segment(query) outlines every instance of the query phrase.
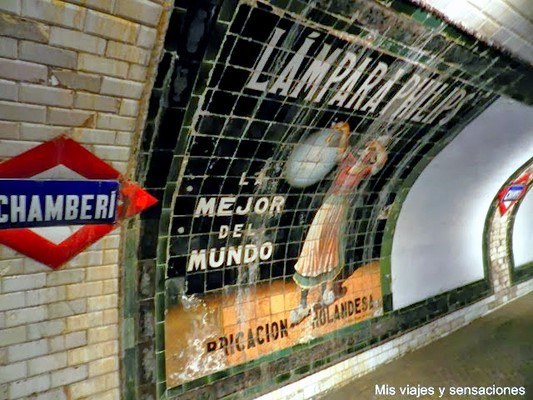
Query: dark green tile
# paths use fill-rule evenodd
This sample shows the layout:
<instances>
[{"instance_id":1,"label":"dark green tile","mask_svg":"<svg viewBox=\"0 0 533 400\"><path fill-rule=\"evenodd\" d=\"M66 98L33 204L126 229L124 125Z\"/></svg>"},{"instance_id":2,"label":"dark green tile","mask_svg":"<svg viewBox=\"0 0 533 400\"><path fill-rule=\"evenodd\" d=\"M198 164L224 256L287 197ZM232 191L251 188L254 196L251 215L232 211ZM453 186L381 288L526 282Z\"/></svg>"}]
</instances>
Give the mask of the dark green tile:
<instances>
[{"instance_id":1,"label":"dark green tile","mask_svg":"<svg viewBox=\"0 0 533 400\"><path fill-rule=\"evenodd\" d=\"M287 373L277 376L275 379L276 384L282 383L282 382L286 381L291 378L291 372Z\"/></svg>"}]
</instances>

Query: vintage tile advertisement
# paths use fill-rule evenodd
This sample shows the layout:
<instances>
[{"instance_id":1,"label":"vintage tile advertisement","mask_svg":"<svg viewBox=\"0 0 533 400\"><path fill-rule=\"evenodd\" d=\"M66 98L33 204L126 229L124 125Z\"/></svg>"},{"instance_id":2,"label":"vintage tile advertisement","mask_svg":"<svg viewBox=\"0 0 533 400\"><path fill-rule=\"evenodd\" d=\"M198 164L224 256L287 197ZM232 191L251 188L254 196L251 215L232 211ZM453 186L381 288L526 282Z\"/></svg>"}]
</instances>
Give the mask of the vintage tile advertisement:
<instances>
[{"instance_id":1,"label":"vintage tile advertisement","mask_svg":"<svg viewBox=\"0 0 533 400\"><path fill-rule=\"evenodd\" d=\"M279 351L383 314L382 284L390 279L380 266L380 246L389 210L404 173L420 159L405 149L422 148L442 138L459 117L487 99L485 94L462 80L441 74L431 61L417 56L415 49L403 58L387 50L385 44L362 35L358 28L339 18L333 28L315 22L321 18L307 19L259 2L240 2L213 58L202 65L208 72L181 156L183 160L173 201L174 206L168 250L167 311L165 318L166 379L169 388ZM415 45L424 46L422 36Z\"/></svg>"}]
</instances>

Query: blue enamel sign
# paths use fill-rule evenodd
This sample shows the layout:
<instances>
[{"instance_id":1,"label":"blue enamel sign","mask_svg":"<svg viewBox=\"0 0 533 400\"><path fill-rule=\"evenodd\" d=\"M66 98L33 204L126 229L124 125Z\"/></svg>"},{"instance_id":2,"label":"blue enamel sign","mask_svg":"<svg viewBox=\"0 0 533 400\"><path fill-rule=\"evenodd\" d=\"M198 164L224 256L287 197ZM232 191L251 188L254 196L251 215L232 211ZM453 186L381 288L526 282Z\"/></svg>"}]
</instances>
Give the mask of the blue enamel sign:
<instances>
[{"instance_id":1,"label":"blue enamel sign","mask_svg":"<svg viewBox=\"0 0 533 400\"><path fill-rule=\"evenodd\" d=\"M525 185L523 184L514 184L510 186L509 186L508 190L503 199L503 201L514 201L518 199L522 194L523 190L525 189Z\"/></svg>"},{"instance_id":2,"label":"blue enamel sign","mask_svg":"<svg viewBox=\"0 0 533 400\"><path fill-rule=\"evenodd\" d=\"M0 179L0 229L38 227L65 225L106 224L113 224L116 219L116 212L119 193L119 182L115 180L56 180Z\"/></svg>"}]
</instances>

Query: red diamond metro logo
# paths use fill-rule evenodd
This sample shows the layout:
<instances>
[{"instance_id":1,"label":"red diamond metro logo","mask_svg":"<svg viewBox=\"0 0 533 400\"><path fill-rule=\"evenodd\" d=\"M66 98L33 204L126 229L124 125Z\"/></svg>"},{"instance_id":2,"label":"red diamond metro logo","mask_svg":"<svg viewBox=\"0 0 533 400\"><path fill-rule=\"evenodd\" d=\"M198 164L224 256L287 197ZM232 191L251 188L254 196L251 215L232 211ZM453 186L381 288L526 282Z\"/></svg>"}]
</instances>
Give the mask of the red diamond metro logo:
<instances>
[{"instance_id":1,"label":"red diamond metro logo","mask_svg":"<svg viewBox=\"0 0 533 400\"><path fill-rule=\"evenodd\" d=\"M117 210L117 221L130 217L155 204L157 200L143 189L131 182L125 181L118 171L73 140L64 136L60 136L0 164L0 179L63 179L116 180L120 181L120 189L119 204ZM17 228L0 230L0 243L5 245L50 267L56 269L104 236L116 228L118 224L95 224L91 225L29 228Z\"/></svg>"},{"instance_id":2,"label":"red diamond metro logo","mask_svg":"<svg viewBox=\"0 0 533 400\"><path fill-rule=\"evenodd\" d=\"M498 195L499 207L500 215L504 215L510 208L520 200L526 192L529 183L532 176L529 172L525 172L520 176L503 189L502 189Z\"/></svg>"}]
</instances>

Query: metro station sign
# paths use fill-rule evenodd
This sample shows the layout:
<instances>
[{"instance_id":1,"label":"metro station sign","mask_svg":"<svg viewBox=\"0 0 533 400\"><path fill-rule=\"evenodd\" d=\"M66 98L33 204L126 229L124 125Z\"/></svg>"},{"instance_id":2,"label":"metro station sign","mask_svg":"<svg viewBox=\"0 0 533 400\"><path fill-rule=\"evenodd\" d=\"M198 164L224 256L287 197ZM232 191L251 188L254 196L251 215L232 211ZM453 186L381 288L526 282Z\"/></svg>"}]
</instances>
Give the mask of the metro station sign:
<instances>
[{"instance_id":1,"label":"metro station sign","mask_svg":"<svg viewBox=\"0 0 533 400\"><path fill-rule=\"evenodd\" d=\"M532 174L526 172L507 186L498 194L499 206L500 213L502 216L526 193L528 184Z\"/></svg>"},{"instance_id":2,"label":"metro station sign","mask_svg":"<svg viewBox=\"0 0 533 400\"><path fill-rule=\"evenodd\" d=\"M0 164L0 243L12 248L52 268L56 269L118 226L118 222L134 215L156 203L156 199L134 183L124 180L120 173L70 138L61 136L32 149Z\"/></svg>"},{"instance_id":3,"label":"metro station sign","mask_svg":"<svg viewBox=\"0 0 533 400\"><path fill-rule=\"evenodd\" d=\"M76 181L54 180L36 180L0 179L0 229L10 228L37 227L60 225L71 225L97 223L114 223L116 219L116 210L119 185L118 181L105 181L82 180Z\"/></svg>"}]
</instances>

